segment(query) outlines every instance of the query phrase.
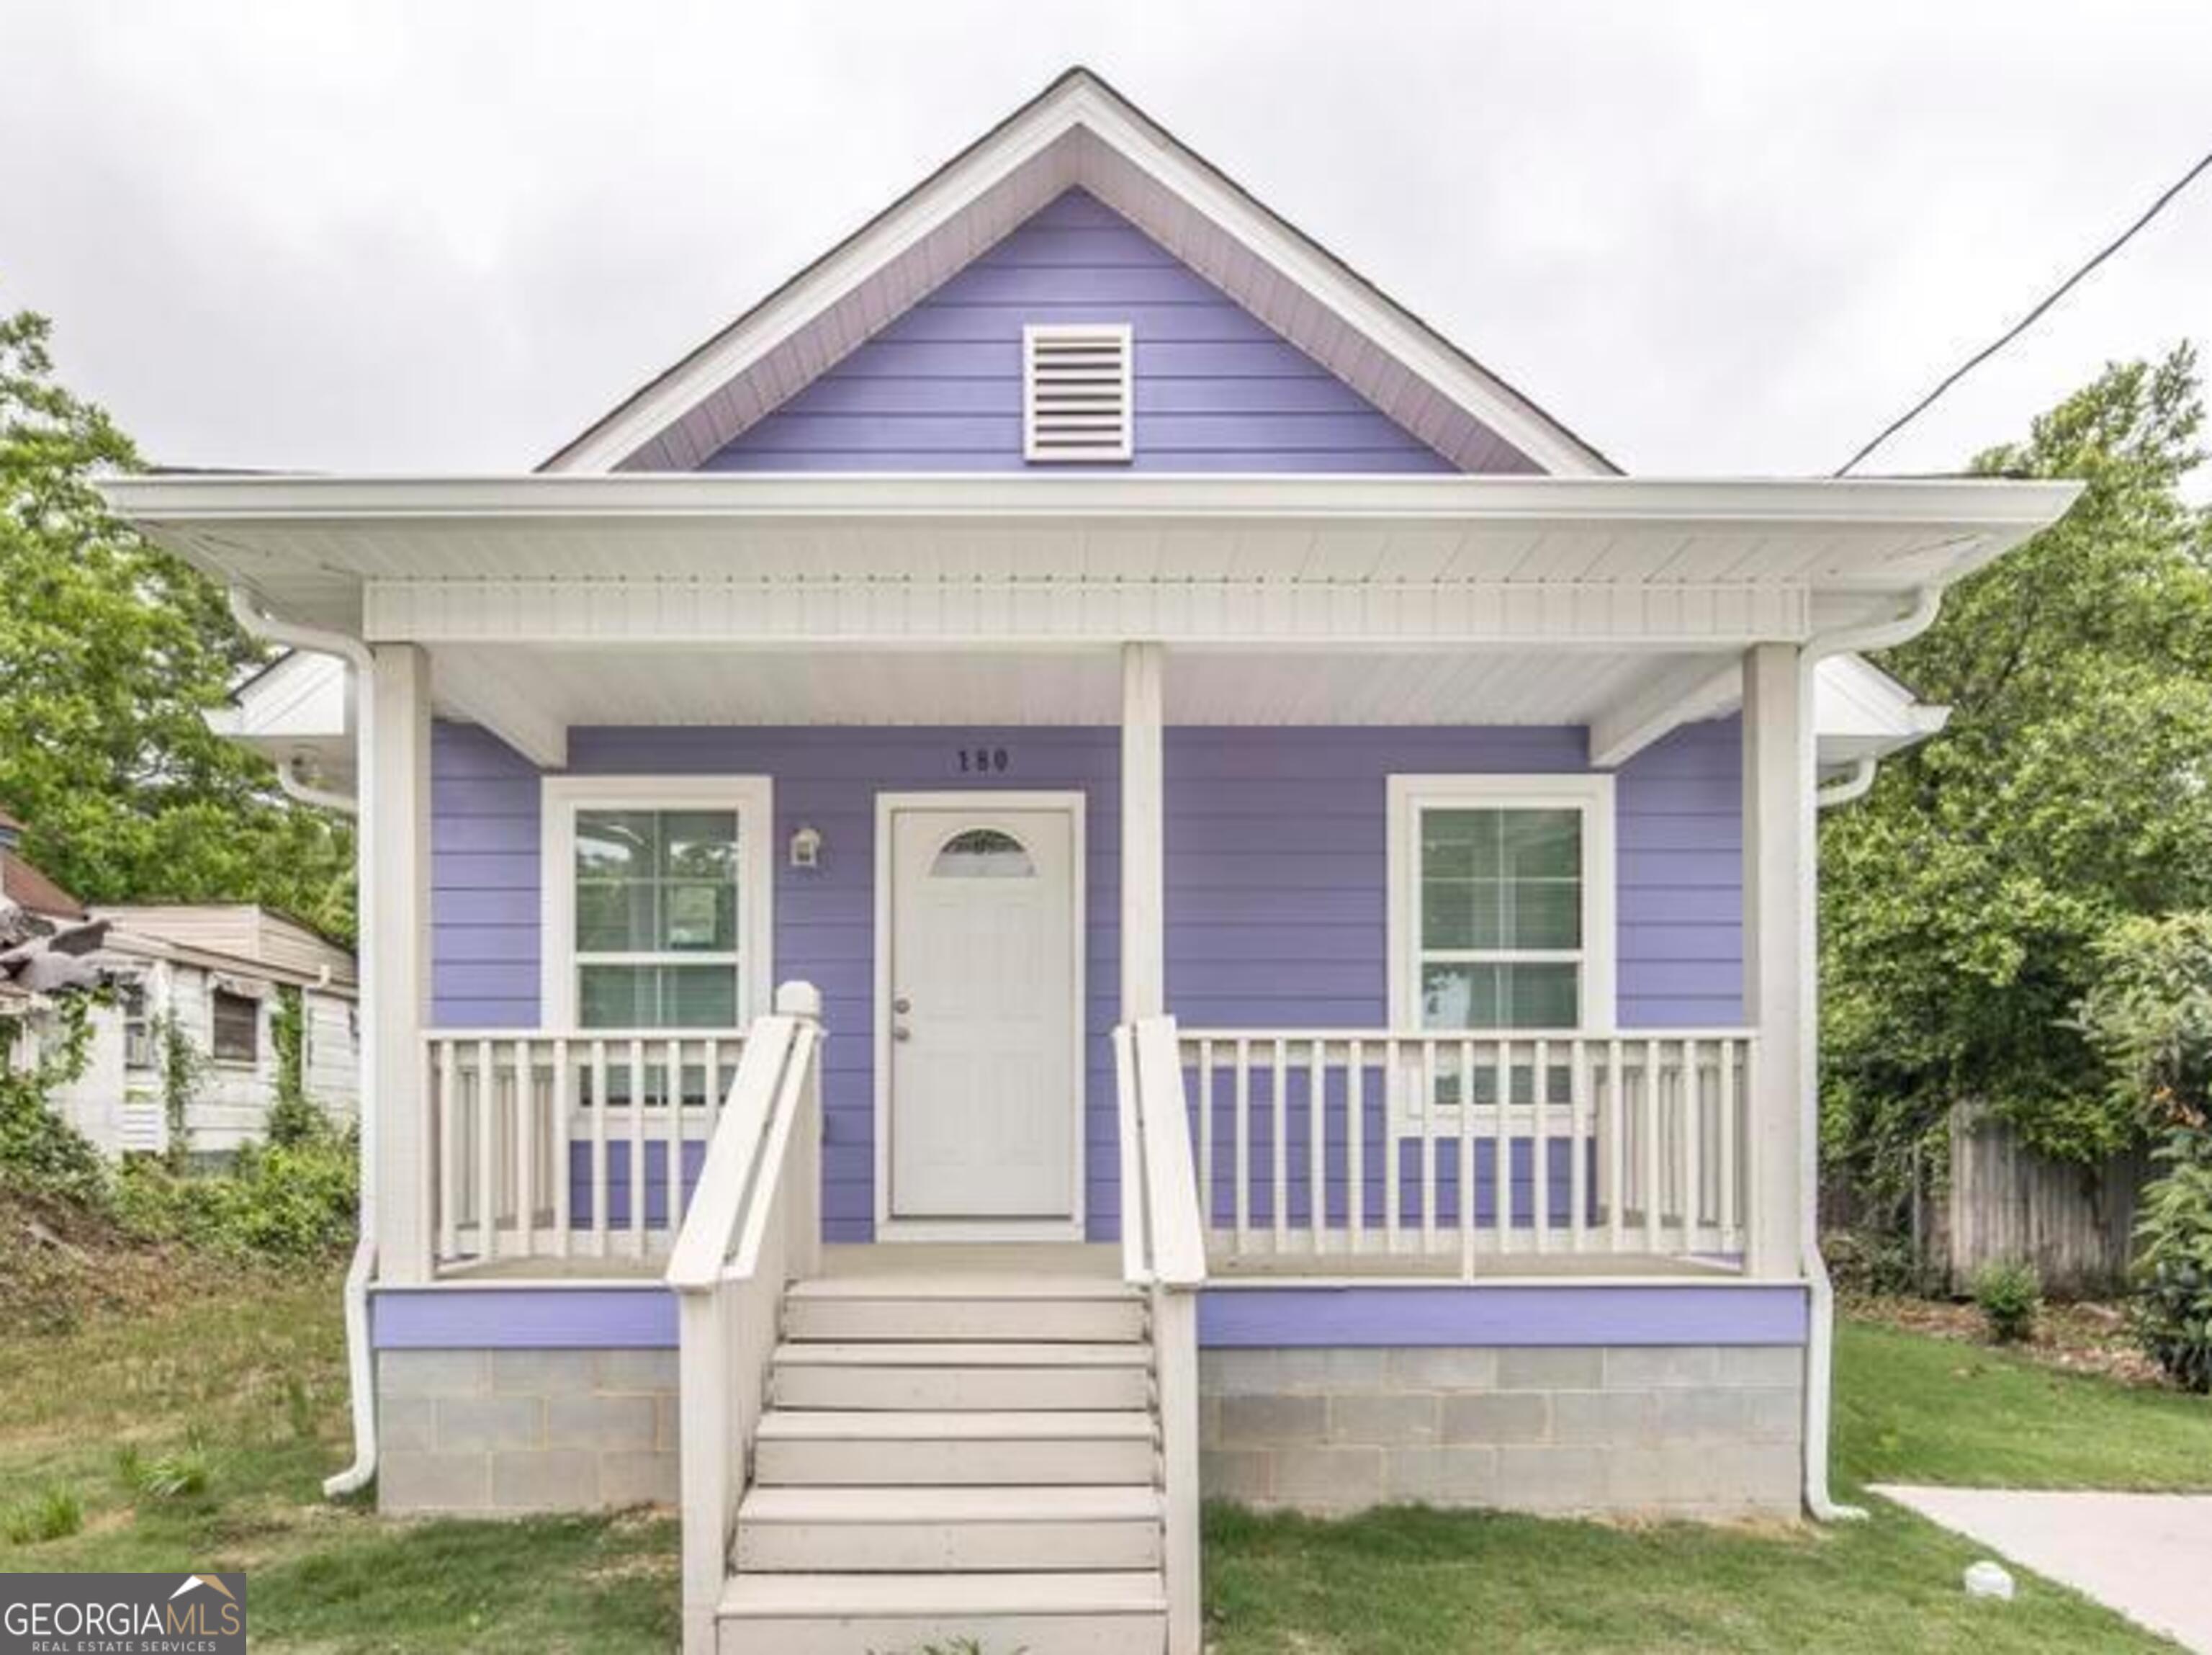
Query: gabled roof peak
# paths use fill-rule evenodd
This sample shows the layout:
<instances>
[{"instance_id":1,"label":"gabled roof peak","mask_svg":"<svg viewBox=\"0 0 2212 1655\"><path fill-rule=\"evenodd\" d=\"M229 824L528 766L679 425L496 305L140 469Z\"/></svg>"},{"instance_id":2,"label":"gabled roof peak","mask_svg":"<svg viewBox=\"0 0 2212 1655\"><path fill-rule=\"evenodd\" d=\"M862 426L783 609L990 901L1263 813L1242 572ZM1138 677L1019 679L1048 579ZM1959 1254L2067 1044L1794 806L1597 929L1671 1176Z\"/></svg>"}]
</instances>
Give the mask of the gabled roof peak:
<instances>
[{"instance_id":1,"label":"gabled roof peak","mask_svg":"<svg viewBox=\"0 0 2212 1655\"><path fill-rule=\"evenodd\" d=\"M1073 187L1094 195L1447 458L1472 470L1503 441L1546 472L1601 476L1618 471L1603 455L1188 148L1089 67L1075 64L950 161L572 441L540 466L541 471L690 470L908 309L1046 204Z\"/></svg>"}]
</instances>

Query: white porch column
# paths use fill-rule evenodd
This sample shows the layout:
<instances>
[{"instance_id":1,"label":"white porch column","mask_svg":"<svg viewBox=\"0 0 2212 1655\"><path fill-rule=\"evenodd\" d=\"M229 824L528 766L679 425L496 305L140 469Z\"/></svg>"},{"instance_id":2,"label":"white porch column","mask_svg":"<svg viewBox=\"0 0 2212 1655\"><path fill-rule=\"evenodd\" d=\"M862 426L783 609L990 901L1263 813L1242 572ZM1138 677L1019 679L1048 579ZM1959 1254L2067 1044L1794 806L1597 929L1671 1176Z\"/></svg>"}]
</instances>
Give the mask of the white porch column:
<instances>
[{"instance_id":1,"label":"white porch column","mask_svg":"<svg viewBox=\"0 0 2212 1655\"><path fill-rule=\"evenodd\" d=\"M1744 964L1747 1022L1757 1031L1756 1084L1749 1102L1747 1264L1752 1275L1775 1280L1798 1275L1809 1135L1815 1131L1814 889L1814 746L1808 677L1796 644L1757 644L1745 654L1743 707Z\"/></svg>"},{"instance_id":2,"label":"white porch column","mask_svg":"<svg viewBox=\"0 0 2212 1655\"><path fill-rule=\"evenodd\" d=\"M1122 646L1121 805L1121 1016L1126 1021L1163 1013L1164 1008L1164 649L1158 642L1127 642Z\"/></svg>"},{"instance_id":3,"label":"white porch column","mask_svg":"<svg viewBox=\"0 0 2212 1655\"><path fill-rule=\"evenodd\" d=\"M363 956L365 999L373 1025L365 1031L363 1081L374 1089L376 1219L380 1280L391 1283L422 1282L430 1275L429 1135L422 1037L428 1007L430 687L427 655L418 646L379 644L365 693L371 698L358 820L368 901L360 920L362 934L374 940Z\"/></svg>"}]
</instances>

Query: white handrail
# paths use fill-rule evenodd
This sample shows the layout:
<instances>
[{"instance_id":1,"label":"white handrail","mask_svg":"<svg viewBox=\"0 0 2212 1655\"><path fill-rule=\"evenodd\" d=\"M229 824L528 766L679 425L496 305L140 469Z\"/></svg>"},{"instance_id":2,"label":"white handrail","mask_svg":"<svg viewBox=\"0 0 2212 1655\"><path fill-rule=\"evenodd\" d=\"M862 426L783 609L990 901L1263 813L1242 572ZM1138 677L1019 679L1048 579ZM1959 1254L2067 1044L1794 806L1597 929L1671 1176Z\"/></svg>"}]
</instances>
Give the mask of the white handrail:
<instances>
[{"instance_id":1,"label":"white handrail","mask_svg":"<svg viewBox=\"0 0 2212 1655\"><path fill-rule=\"evenodd\" d=\"M1136 1080L1135 1089L1151 1278L1170 1287L1194 1287L1206 1281L1206 1268L1203 1218L1193 1164L1189 1129L1175 1019L1161 1017L1140 1019L1133 1032Z\"/></svg>"},{"instance_id":2,"label":"white handrail","mask_svg":"<svg viewBox=\"0 0 2212 1655\"><path fill-rule=\"evenodd\" d=\"M819 1268L820 1028L818 993L807 983L789 983L778 991L775 1013L755 1021L708 1151L697 1186L665 1274L678 1304L681 1460L683 1646L687 1655L713 1655L716 1618L738 1504L744 1490L787 1284Z\"/></svg>"},{"instance_id":3,"label":"white handrail","mask_svg":"<svg viewBox=\"0 0 2212 1655\"><path fill-rule=\"evenodd\" d=\"M1144 1285L1152 1280L1147 1236L1149 1226L1141 1147L1142 1137L1137 1111L1137 1081L1133 1037L1128 1025L1119 1025L1112 1030L1118 1129L1119 1181L1122 1212L1121 1230L1124 1280L1133 1285Z\"/></svg>"},{"instance_id":4,"label":"white handrail","mask_svg":"<svg viewBox=\"0 0 2212 1655\"><path fill-rule=\"evenodd\" d=\"M781 1153L788 1135L788 1116L817 1032L797 1018L779 1014L758 1019L750 1030L720 1121L710 1141L692 1201L665 1272L667 1285L678 1293L708 1289L725 1278L744 1225L766 1202L751 1199L757 1188L773 1186ZM783 1130L775 1133L780 1116Z\"/></svg>"},{"instance_id":5,"label":"white handrail","mask_svg":"<svg viewBox=\"0 0 2212 1655\"><path fill-rule=\"evenodd\" d=\"M1176 1024L1170 1017L1148 1017L1114 1030L1122 1201L1124 1277L1149 1289L1156 1400L1160 1428L1159 1484L1164 1506L1163 1535L1170 1655L1198 1655L1203 1642L1200 1589L1197 1291L1207 1279L1204 1224L1192 1159L1191 1139Z\"/></svg>"}]
</instances>

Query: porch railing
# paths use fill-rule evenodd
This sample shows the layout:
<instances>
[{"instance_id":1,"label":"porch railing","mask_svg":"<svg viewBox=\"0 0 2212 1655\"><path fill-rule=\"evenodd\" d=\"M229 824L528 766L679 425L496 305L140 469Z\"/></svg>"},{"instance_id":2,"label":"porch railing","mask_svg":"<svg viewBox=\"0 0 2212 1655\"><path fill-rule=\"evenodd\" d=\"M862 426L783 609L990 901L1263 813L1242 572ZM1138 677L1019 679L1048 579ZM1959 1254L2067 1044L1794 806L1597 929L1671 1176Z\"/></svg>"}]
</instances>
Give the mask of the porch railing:
<instances>
[{"instance_id":1,"label":"porch railing","mask_svg":"<svg viewBox=\"0 0 2212 1655\"><path fill-rule=\"evenodd\" d=\"M437 1268L447 1270L514 1259L658 1259L672 1247L745 1045L744 1031L437 1031L425 1037L426 1093L430 1102L430 1212Z\"/></svg>"},{"instance_id":2,"label":"porch railing","mask_svg":"<svg viewBox=\"0 0 2212 1655\"><path fill-rule=\"evenodd\" d=\"M811 985L794 982L778 989L775 1013L753 1024L665 1275L678 1308L681 1458L683 1649L686 1655L712 1655L738 1506L744 1494L787 1285L818 1271L820 1255L821 1024L819 995Z\"/></svg>"},{"instance_id":3,"label":"porch railing","mask_svg":"<svg viewBox=\"0 0 2212 1655\"><path fill-rule=\"evenodd\" d=\"M1153 1016L1114 1030L1124 1278L1150 1296L1154 1386L1160 1427L1158 1482L1164 1514L1163 1537L1168 1615L1167 1655L1199 1655L1201 1646L1197 1293L1208 1275L1203 1211L1194 1171L1175 1023L1171 1018Z\"/></svg>"},{"instance_id":4,"label":"porch railing","mask_svg":"<svg viewBox=\"0 0 2212 1655\"><path fill-rule=\"evenodd\" d=\"M1462 1035L1435 1031L1183 1030L1177 1046L1188 1085L1198 1181L1214 1255L1226 1264L1400 1256L1474 1273L1481 1261L1547 1256L1698 1257L1723 1263L1742 1251L1748 1194L1747 1122L1757 1055L1753 1035L1739 1028L1613 1035L1578 1031Z\"/></svg>"}]
</instances>

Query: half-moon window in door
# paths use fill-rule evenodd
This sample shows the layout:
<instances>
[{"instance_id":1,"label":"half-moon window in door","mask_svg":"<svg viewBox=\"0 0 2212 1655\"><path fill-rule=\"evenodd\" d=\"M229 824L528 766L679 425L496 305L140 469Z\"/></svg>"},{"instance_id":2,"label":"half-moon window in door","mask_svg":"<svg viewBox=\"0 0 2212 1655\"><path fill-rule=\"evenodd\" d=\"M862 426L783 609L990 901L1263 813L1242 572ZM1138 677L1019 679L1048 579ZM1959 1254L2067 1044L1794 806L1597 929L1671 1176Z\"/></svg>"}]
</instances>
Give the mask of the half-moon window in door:
<instances>
[{"instance_id":1,"label":"half-moon window in door","mask_svg":"<svg viewBox=\"0 0 2212 1655\"><path fill-rule=\"evenodd\" d=\"M1025 879L1034 877L1036 871L1030 855L1018 839L997 829L972 828L952 836L938 852L931 869L931 878Z\"/></svg>"}]
</instances>

